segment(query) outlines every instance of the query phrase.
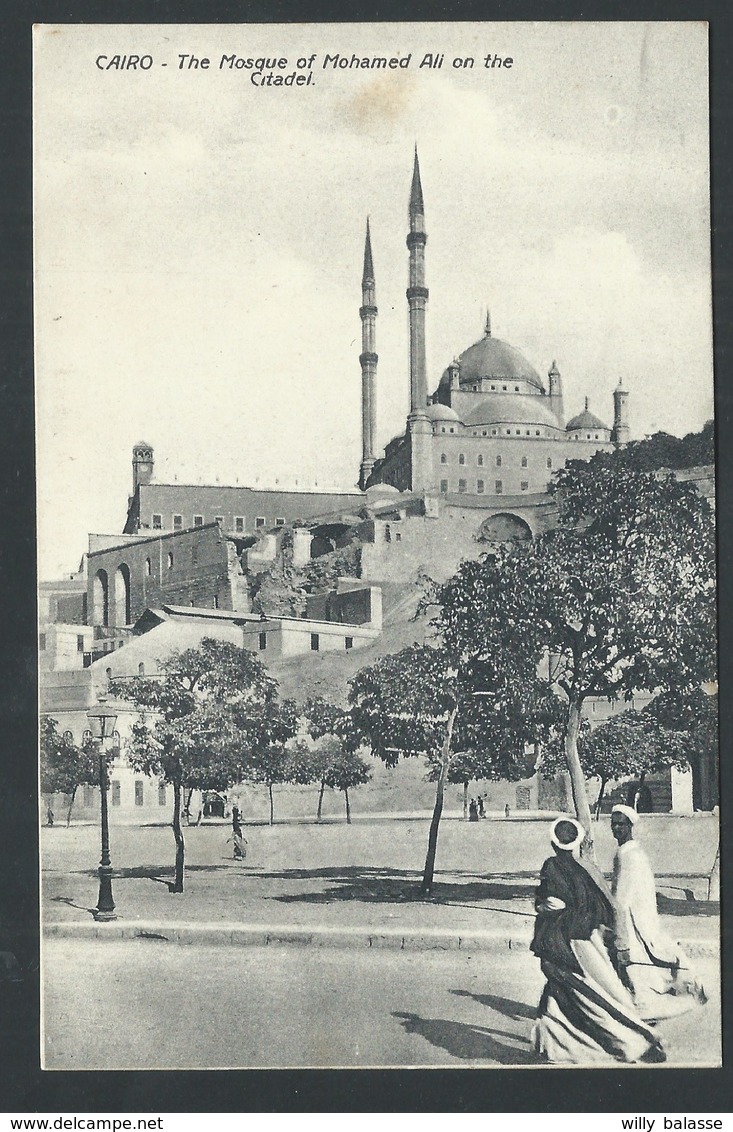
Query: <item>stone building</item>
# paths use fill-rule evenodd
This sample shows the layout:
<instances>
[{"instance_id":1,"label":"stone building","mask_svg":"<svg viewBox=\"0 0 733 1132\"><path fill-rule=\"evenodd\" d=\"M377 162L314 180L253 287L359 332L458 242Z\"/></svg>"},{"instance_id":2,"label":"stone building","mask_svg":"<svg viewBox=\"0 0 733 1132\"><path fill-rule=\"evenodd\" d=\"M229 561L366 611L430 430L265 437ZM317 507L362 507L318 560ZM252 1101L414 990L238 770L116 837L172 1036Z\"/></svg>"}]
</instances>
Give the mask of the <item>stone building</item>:
<instances>
[{"instance_id":1,"label":"stone building","mask_svg":"<svg viewBox=\"0 0 733 1132\"><path fill-rule=\"evenodd\" d=\"M132 459L133 489L128 501L128 512L124 528L125 535L133 535L150 531L180 531L218 523L222 531L235 537L252 536L334 511L358 507L362 497L357 493L262 490L236 485L196 485L156 483L154 477L154 449L148 444L141 442L134 446Z\"/></svg>"}]
</instances>

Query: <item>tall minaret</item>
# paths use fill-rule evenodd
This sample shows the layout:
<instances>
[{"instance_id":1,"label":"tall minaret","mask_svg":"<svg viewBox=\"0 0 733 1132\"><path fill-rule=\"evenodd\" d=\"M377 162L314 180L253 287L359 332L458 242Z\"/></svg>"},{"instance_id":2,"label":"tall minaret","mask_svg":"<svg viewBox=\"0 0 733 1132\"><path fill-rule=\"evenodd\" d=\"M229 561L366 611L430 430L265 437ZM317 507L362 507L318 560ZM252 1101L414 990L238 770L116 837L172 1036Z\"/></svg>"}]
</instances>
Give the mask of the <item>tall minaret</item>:
<instances>
[{"instance_id":1,"label":"tall minaret","mask_svg":"<svg viewBox=\"0 0 733 1132\"><path fill-rule=\"evenodd\" d=\"M613 397L614 401L614 424L611 436L612 442L617 446L621 446L629 442L630 436L630 430L628 412L628 402L629 392L623 388L621 378L618 386L614 391Z\"/></svg>"},{"instance_id":2,"label":"tall minaret","mask_svg":"<svg viewBox=\"0 0 733 1132\"><path fill-rule=\"evenodd\" d=\"M359 487L364 490L375 463L374 449L376 425L376 373L378 358L375 348L376 341L375 334L377 310L375 288L375 280L372 255L369 220L367 219L362 282L362 305L359 312L362 323L362 352L359 359L362 373L362 459L360 468Z\"/></svg>"},{"instance_id":3,"label":"tall minaret","mask_svg":"<svg viewBox=\"0 0 733 1132\"><path fill-rule=\"evenodd\" d=\"M425 246L428 238L425 230L424 207L417 148L415 147L414 163L409 208L409 231L406 242L410 253L409 268L409 285L406 293L409 305L410 339L410 412L408 418L408 430L411 442L411 487L414 492L429 487L432 479L432 428L426 412L427 400L427 382L425 328L425 311L429 293L425 283Z\"/></svg>"}]
</instances>

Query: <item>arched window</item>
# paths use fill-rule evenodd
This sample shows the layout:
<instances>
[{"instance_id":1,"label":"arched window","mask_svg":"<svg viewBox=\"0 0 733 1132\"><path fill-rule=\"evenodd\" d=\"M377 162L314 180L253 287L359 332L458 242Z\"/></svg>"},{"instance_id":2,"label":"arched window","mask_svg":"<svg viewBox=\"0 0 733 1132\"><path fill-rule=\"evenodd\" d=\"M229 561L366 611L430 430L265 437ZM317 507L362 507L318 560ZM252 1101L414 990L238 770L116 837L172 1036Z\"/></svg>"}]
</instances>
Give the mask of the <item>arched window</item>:
<instances>
[{"instance_id":1,"label":"arched window","mask_svg":"<svg viewBox=\"0 0 733 1132\"><path fill-rule=\"evenodd\" d=\"M459 465L465 465L465 454L460 452L458 461Z\"/></svg>"},{"instance_id":2,"label":"arched window","mask_svg":"<svg viewBox=\"0 0 733 1132\"><path fill-rule=\"evenodd\" d=\"M501 468L502 464L502 456L497 454L496 459L496 466Z\"/></svg>"},{"instance_id":3,"label":"arched window","mask_svg":"<svg viewBox=\"0 0 733 1132\"><path fill-rule=\"evenodd\" d=\"M552 468L552 459L548 457L547 460L547 468L550 469Z\"/></svg>"},{"instance_id":4,"label":"arched window","mask_svg":"<svg viewBox=\"0 0 733 1132\"><path fill-rule=\"evenodd\" d=\"M125 626L130 624L131 618L130 587L130 574L129 567L123 562L116 570L114 584L115 608L114 625L119 626Z\"/></svg>"},{"instance_id":5,"label":"arched window","mask_svg":"<svg viewBox=\"0 0 733 1132\"><path fill-rule=\"evenodd\" d=\"M145 666L143 662L138 663L138 677L145 677Z\"/></svg>"},{"instance_id":6,"label":"arched window","mask_svg":"<svg viewBox=\"0 0 733 1132\"><path fill-rule=\"evenodd\" d=\"M73 744L73 734L71 730L67 730L63 732L63 737L64 741L68 743Z\"/></svg>"},{"instance_id":7,"label":"arched window","mask_svg":"<svg viewBox=\"0 0 733 1132\"><path fill-rule=\"evenodd\" d=\"M483 466L484 460L483 454L479 454L477 457L477 465L479 466Z\"/></svg>"},{"instance_id":8,"label":"arched window","mask_svg":"<svg viewBox=\"0 0 733 1132\"><path fill-rule=\"evenodd\" d=\"M145 572L146 576L151 576L152 572L152 563L150 558L148 556L145 563Z\"/></svg>"},{"instance_id":9,"label":"arched window","mask_svg":"<svg viewBox=\"0 0 733 1132\"><path fill-rule=\"evenodd\" d=\"M93 738L92 733L90 729L85 729L82 735L82 745L86 745L92 742Z\"/></svg>"},{"instance_id":10,"label":"arched window","mask_svg":"<svg viewBox=\"0 0 733 1132\"><path fill-rule=\"evenodd\" d=\"M105 669L105 673L108 680L112 679L112 670L110 666Z\"/></svg>"},{"instance_id":11,"label":"arched window","mask_svg":"<svg viewBox=\"0 0 733 1132\"><path fill-rule=\"evenodd\" d=\"M107 572L103 569L99 569L95 574L93 586L93 623L96 625L107 626L109 623L109 585Z\"/></svg>"},{"instance_id":12,"label":"arched window","mask_svg":"<svg viewBox=\"0 0 733 1132\"><path fill-rule=\"evenodd\" d=\"M521 458L521 467L525 469L528 465L528 461L526 456Z\"/></svg>"},{"instance_id":13,"label":"arched window","mask_svg":"<svg viewBox=\"0 0 733 1132\"><path fill-rule=\"evenodd\" d=\"M445 453L441 453L440 460L441 464L447 464L448 460L447 459L447 454Z\"/></svg>"},{"instance_id":14,"label":"arched window","mask_svg":"<svg viewBox=\"0 0 733 1132\"><path fill-rule=\"evenodd\" d=\"M121 739L120 734L118 730L114 730L112 736L112 749L119 751L121 744Z\"/></svg>"},{"instance_id":15,"label":"arched window","mask_svg":"<svg viewBox=\"0 0 733 1132\"><path fill-rule=\"evenodd\" d=\"M170 571L173 567L173 563L174 561L172 552L169 552L167 556L167 567Z\"/></svg>"}]
</instances>

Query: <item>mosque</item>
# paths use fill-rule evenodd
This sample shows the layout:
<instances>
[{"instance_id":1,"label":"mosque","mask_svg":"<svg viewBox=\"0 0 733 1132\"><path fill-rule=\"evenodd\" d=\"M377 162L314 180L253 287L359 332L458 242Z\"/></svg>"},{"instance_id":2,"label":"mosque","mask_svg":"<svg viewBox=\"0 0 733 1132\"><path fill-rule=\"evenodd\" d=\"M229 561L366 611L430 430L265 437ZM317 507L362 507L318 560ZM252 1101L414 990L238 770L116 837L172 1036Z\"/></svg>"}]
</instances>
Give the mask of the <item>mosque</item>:
<instances>
[{"instance_id":1,"label":"mosque","mask_svg":"<svg viewBox=\"0 0 733 1132\"><path fill-rule=\"evenodd\" d=\"M537 371L517 349L492 335L488 311L483 336L448 365L432 395L428 394L425 321L428 296L425 252L427 237L419 163L416 149L409 206L409 284L408 288L410 409L404 433L389 441L382 457L375 454L377 352L376 347L376 287L369 224L366 233L360 316L362 323L362 454L359 483L362 490L385 484L402 492L437 492L443 497L470 496L490 510L505 502L496 496L529 496L545 492L552 473L571 459L586 459L599 450L608 450L629 441L628 393L620 384L614 393L614 416L612 429L591 412L587 397L583 411L565 422L562 377L554 360L550 366L546 386Z\"/></svg>"}]
</instances>

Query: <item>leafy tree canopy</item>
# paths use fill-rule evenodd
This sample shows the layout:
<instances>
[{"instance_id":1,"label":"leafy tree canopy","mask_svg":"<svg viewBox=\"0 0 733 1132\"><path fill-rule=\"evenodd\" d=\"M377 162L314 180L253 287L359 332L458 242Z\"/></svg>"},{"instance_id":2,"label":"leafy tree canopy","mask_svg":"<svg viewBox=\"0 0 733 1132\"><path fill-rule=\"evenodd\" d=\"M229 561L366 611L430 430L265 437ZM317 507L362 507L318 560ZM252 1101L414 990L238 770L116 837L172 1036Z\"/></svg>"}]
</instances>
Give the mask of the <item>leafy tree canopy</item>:
<instances>
[{"instance_id":1,"label":"leafy tree canopy","mask_svg":"<svg viewBox=\"0 0 733 1132\"><path fill-rule=\"evenodd\" d=\"M80 784L97 784L99 776L98 745L92 740L79 747L65 736L59 733L57 721L52 716L42 715L40 719L40 784L42 793L61 793L72 796Z\"/></svg>"},{"instance_id":2,"label":"leafy tree canopy","mask_svg":"<svg viewBox=\"0 0 733 1132\"><path fill-rule=\"evenodd\" d=\"M565 754L579 816L587 828L590 818L577 746L583 700L589 696L617 699L642 690L687 690L716 674L716 651L714 526L709 506L693 485L627 468L620 461L594 459L571 464L558 473L553 486L559 526L531 542L501 547L476 562L464 562L455 576L439 589L437 627L451 655L462 655L508 676L517 655L537 666L566 696Z\"/></svg>"}]
</instances>

